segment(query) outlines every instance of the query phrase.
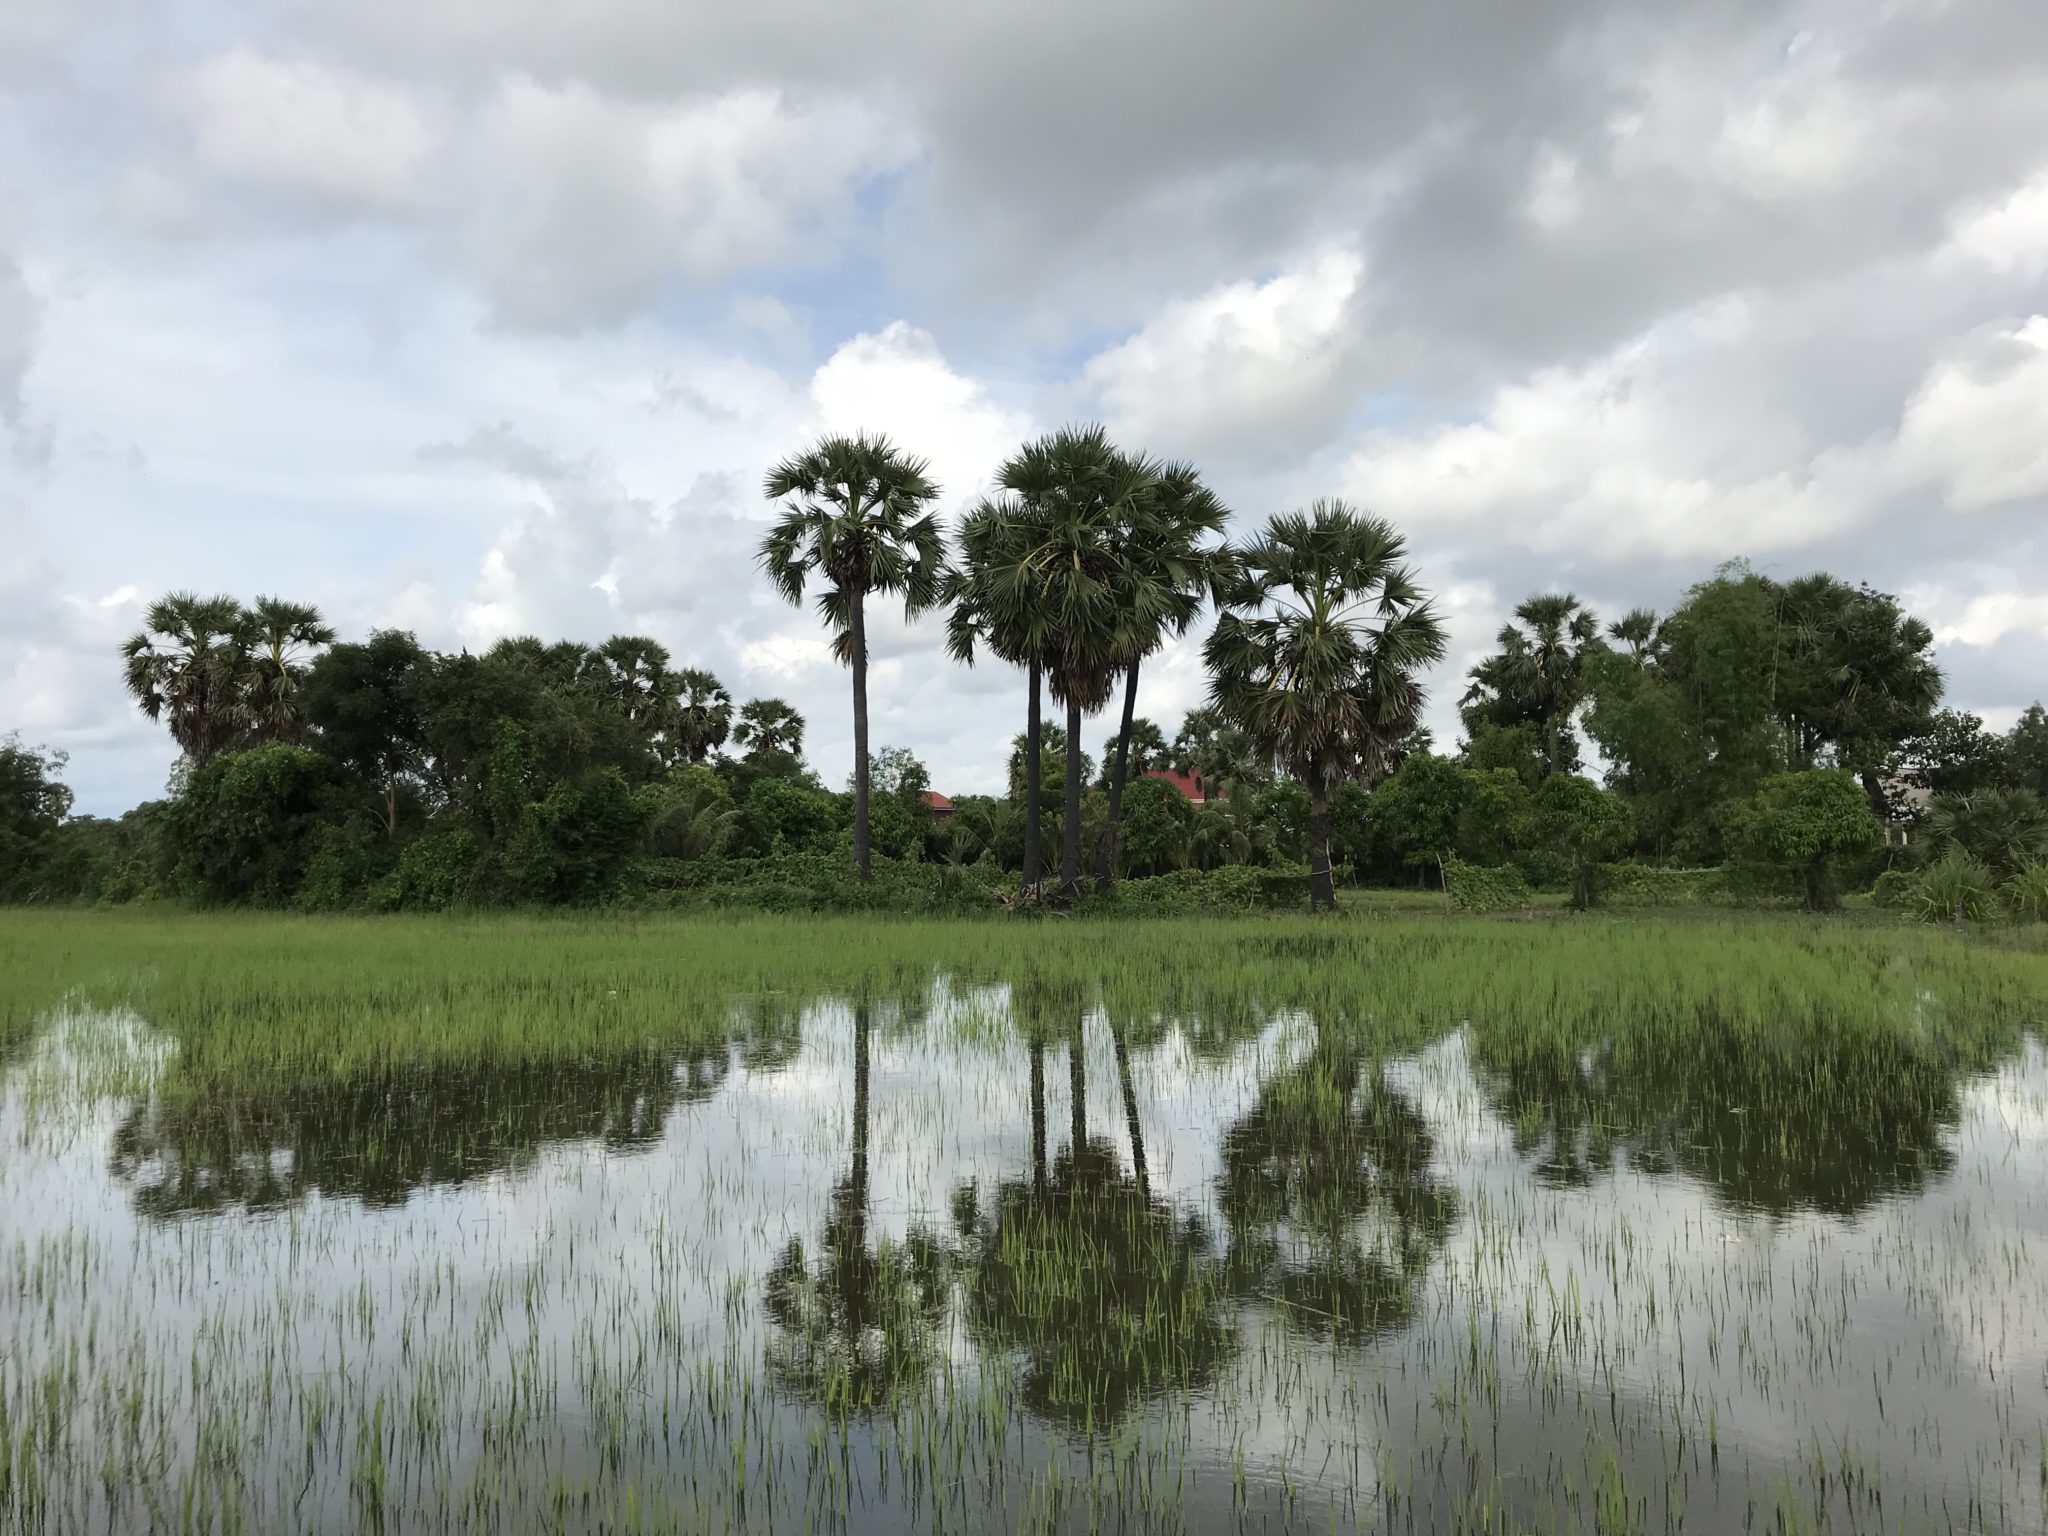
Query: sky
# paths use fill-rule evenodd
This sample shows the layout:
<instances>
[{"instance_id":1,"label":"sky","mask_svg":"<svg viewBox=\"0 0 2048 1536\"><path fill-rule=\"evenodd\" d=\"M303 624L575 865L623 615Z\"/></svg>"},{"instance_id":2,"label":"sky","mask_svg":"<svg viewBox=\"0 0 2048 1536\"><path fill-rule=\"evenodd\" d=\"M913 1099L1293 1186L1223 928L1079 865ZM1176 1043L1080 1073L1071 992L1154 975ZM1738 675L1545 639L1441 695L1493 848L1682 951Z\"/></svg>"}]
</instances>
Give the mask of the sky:
<instances>
[{"instance_id":1,"label":"sky","mask_svg":"<svg viewBox=\"0 0 2048 1536\"><path fill-rule=\"evenodd\" d=\"M1237 0L691 5L664 0L192 0L3 0L0 23L0 730L67 753L79 810L107 815L162 793L175 749L123 694L116 653L152 597L174 588L315 601L346 636L400 626L447 650L521 633L588 640L647 633L742 697L784 696L806 714L811 761L836 785L851 767L850 691L814 613L781 603L755 569L767 467L826 433L879 430L930 461L951 519L1026 436L1099 419L1126 445L1198 463L1249 534L1270 513L1340 496L1393 520L1452 626L1429 717L1450 742L1461 678L1521 597L1570 589L1606 616L1674 601L1727 559L1787 577L1819 568L1899 594L1936 629L1951 702L2002 726L2048 688L2048 6L2011 0L1494 0L1247 6ZM996 790L1024 705L1019 674L947 661L940 622L872 622L874 742L913 748L949 793ZM1169 730L1206 692L1197 633L1146 668L1139 707Z\"/></svg>"}]
</instances>

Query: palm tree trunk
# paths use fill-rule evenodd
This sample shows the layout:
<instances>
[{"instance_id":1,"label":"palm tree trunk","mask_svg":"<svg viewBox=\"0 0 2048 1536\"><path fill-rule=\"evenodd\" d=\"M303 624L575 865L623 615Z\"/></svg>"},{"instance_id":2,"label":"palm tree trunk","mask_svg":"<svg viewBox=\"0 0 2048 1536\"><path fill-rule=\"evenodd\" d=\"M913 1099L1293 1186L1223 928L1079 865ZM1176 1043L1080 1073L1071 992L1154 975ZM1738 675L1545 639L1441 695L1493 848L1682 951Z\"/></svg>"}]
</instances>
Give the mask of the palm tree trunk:
<instances>
[{"instance_id":1,"label":"palm tree trunk","mask_svg":"<svg viewBox=\"0 0 2048 1536\"><path fill-rule=\"evenodd\" d=\"M1065 760L1065 807L1062 848L1060 893L1063 900L1071 901L1078 894L1081 864L1081 794L1082 788L1080 735L1082 724L1082 712L1078 699L1069 699L1067 706L1067 748Z\"/></svg>"},{"instance_id":2,"label":"palm tree trunk","mask_svg":"<svg viewBox=\"0 0 2048 1536\"><path fill-rule=\"evenodd\" d=\"M1139 663L1133 659L1127 673L1125 695L1113 769L1109 775L1106 824L1099 854L1096 875L1096 891L1105 894L1111 889L1120 855L1120 805L1125 785L1139 674Z\"/></svg>"},{"instance_id":3,"label":"palm tree trunk","mask_svg":"<svg viewBox=\"0 0 2048 1536\"><path fill-rule=\"evenodd\" d=\"M1330 855L1331 830L1328 786L1319 780L1312 793L1309 827L1310 884L1311 910L1336 910Z\"/></svg>"},{"instance_id":4,"label":"palm tree trunk","mask_svg":"<svg viewBox=\"0 0 2048 1536\"><path fill-rule=\"evenodd\" d=\"M1043 1190L1047 1180L1044 1042L1034 1037L1029 1044L1030 1074L1031 1148L1034 1189Z\"/></svg>"},{"instance_id":5,"label":"palm tree trunk","mask_svg":"<svg viewBox=\"0 0 2048 1536\"><path fill-rule=\"evenodd\" d=\"M1127 1044L1122 1027L1112 1027L1112 1033L1128 1136L1131 1146L1134 1177L1142 1200L1150 1200L1149 1179L1142 1126L1134 1087Z\"/></svg>"},{"instance_id":6,"label":"palm tree trunk","mask_svg":"<svg viewBox=\"0 0 2048 1536\"><path fill-rule=\"evenodd\" d=\"M1084 1057L1083 1023L1077 1020L1070 1033L1068 1045L1070 1088L1070 1143L1072 1160L1077 1174L1086 1141L1086 1070Z\"/></svg>"},{"instance_id":7,"label":"palm tree trunk","mask_svg":"<svg viewBox=\"0 0 2048 1536\"><path fill-rule=\"evenodd\" d=\"M850 593L849 617L852 658L854 714L854 786L855 812L853 832L853 857L859 880L865 884L871 877L869 803L870 788L869 721L867 690L867 657L864 628L864 592L857 588Z\"/></svg>"},{"instance_id":8,"label":"palm tree trunk","mask_svg":"<svg viewBox=\"0 0 2048 1536\"><path fill-rule=\"evenodd\" d=\"M1041 784L1042 694L1042 671L1035 659L1030 665L1026 739L1024 848L1021 881L1023 895L1029 900L1042 879L1042 827L1040 809Z\"/></svg>"}]
</instances>

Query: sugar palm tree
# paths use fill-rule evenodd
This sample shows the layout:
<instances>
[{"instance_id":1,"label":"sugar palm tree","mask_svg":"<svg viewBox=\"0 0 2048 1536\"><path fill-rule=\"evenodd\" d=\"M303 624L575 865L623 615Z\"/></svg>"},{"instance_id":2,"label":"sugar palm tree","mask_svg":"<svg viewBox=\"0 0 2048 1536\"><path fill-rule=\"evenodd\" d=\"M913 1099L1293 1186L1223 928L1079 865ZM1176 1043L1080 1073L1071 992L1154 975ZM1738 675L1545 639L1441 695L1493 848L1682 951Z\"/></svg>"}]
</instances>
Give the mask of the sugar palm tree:
<instances>
[{"instance_id":1,"label":"sugar palm tree","mask_svg":"<svg viewBox=\"0 0 2048 1536\"><path fill-rule=\"evenodd\" d=\"M870 879L868 654L865 601L870 594L901 595L908 618L939 601L944 543L936 517L925 510L940 494L923 461L899 452L885 437L861 435L826 439L768 472L763 489L768 499L785 503L783 514L761 545L760 560L776 587L791 603L800 604L812 576L820 578L819 607L834 636L835 653L851 666L853 686L855 812L852 853L860 880Z\"/></svg>"},{"instance_id":2,"label":"sugar palm tree","mask_svg":"<svg viewBox=\"0 0 2048 1536\"><path fill-rule=\"evenodd\" d=\"M325 623L317 607L262 596L242 616L245 663L245 708L251 733L260 742L298 739L305 724L295 695L309 667L309 651L332 644L336 631Z\"/></svg>"},{"instance_id":3,"label":"sugar palm tree","mask_svg":"<svg viewBox=\"0 0 2048 1536\"><path fill-rule=\"evenodd\" d=\"M1190 464L1175 463L1156 470L1150 486L1132 500L1115 533L1121 542L1123 590L1120 596L1117 653L1124 676L1123 712L1112 763L1105 764L1108 800L1105 833L1098 852L1097 890L1107 892L1113 880L1141 663L1170 637L1184 634L1223 579L1228 565L1227 549L1220 542L1228 512Z\"/></svg>"},{"instance_id":4,"label":"sugar palm tree","mask_svg":"<svg viewBox=\"0 0 2048 1536\"><path fill-rule=\"evenodd\" d=\"M240 603L228 596L202 598L191 592L173 592L156 601L146 613L144 628L123 645L125 683L149 719L166 723L177 746L193 766L198 768L235 741L245 728L246 628Z\"/></svg>"},{"instance_id":5,"label":"sugar palm tree","mask_svg":"<svg viewBox=\"0 0 2048 1536\"><path fill-rule=\"evenodd\" d=\"M674 675L676 714L674 728L684 755L692 763L702 763L711 751L723 745L731 731L734 706L730 695L712 672L699 668L686 668Z\"/></svg>"},{"instance_id":6,"label":"sugar palm tree","mask_svg":"<svg viewBox=\"0 0 2048 1536\"><path fill-rule=\"evenodd\" d=\"M778 698L764 698L750 701L741 708L733 739L754 758L778 755L801 757L805 723L802 716L787 702Z\"/></svg>"},{"instance_id":7,"label":"sugar palm tree","mask_svg":"<svg viewBox=\"0 0 2048 1536\"><path fill-rule=\"evenodd\" d=\"M1215 702L1245 729L1259 748L1290 767L1310 790L1311 907L1335 909L1330 865L1330 795L1342 776L1374 773L1417 721L1424 696L1415 671L1442 657L1446 643L1440 618L1404 563L1405 541L1390 523L1332 499L1318 502L1306 511L1276 516L1262 536L1241 552L1240 565L1224 595L1224 610L1205 646Z\"/></svg>"},{"instance_id":8,"label":"sugar palm tree","mask_svg":"<svg viewBox=\"0 0 2048 1536\"><path fill-rule=\"evenodd\" d=\"M1545 774L1574 770L1579 762L1570 722L1586 696L1585 664L1590 651L1600 643L1597 617L1572 594L1535 594L1516 607L1515 621L1503 627L1496 641L1502 649L1473 667L1463 705L1469 718L1482 718L1495 725L1534 724L1542 743Z\"/></svg>"},{"instance_id":9,"label":"sugar palm tree","mask_svg":"<svg viewBox=\"0 0 2048 1536\"><path fill-rule=\"evenodd\" d=\"M1014 496L983 499L963 518L959 532L960 560L945 574L942 597L948 611L948 651L956 659L971 666L980 648L1027 671L1028 684L1023 786L1024 828L1021 893L1026 900L1035 900L1042 877L1041 759L1043 731L1042 702L1045 650L1050 641L1042 568L1031 560L1020 509Z\"/></svg>"},{"instance_id":10,"label":"sugar palm tree","mask_svg":"<svg viewBox=\"0 0 2048 1536\"><path fill-rule=\"evenodd\" d=\"M1131 722L1127 733L1122 731L1105 741L1096 786L1106 790L1109 785L1110 769L1115 759L1120 741L1125 744L1127 778L1170 766L1173 754L1162 730L1156 722L1144 717L1136 717Z\"/></svg>"},{"instance_id":11,"label":"sugar palm tree","mask_svg":"<svg viewBox=\"0 0 2048 1536\"><path fill-rule=\"evenodd\" d=\"M1047 686L1066 709L1068 742L1079 744L1083 715L1104 707L1142 632L1171 623L1178 600L1164 583L1138 580L1138 565L1127 530L1160 485L1160 471L1147 460L1118 450L1100 426L1065 428L1026 445L1001 468L999 481L1011 494L1022 559L1034 573ZM1063 901L1078 895L1081 863L1081 753L1067 755L1060 888Z\"/></svg>"}]
</instances>

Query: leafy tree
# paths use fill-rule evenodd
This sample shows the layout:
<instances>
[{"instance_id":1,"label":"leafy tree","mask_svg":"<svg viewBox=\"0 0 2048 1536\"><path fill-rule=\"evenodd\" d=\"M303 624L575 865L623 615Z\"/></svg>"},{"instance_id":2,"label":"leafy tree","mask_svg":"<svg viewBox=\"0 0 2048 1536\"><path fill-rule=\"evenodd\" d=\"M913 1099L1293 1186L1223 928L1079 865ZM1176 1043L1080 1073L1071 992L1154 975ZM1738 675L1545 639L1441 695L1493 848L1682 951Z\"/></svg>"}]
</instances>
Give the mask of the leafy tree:
<instances>
[{"instance_id":1,"label":"leafy tree","mask_svg":"<svg viewBox=\"0 0 2048 1536\"><path fill-rule=\"evenodd\" d=\"M823 583L818 603L834 638L835 651L852 669L854 726L854 791L853 860L861 881L870 879L868 652L865 605L869 594L902 595L907 619L936 604L941 594L943 540L937 519L926 510L940 493L922 461L899 452L885 437L830 438L768 472L763 492L770 501L788 500L783 515L762 544L761 560L775 586L792 604L800 604L814 574Z\"/></svg>"},{"instance_id":2,"label":"leafy tree","mask_svg":"<svg viewBox=\"0 0 2048 1536\"><path fill-rule=\"evenodd\" d=\"M1442 858L1457 851L1470 797L1469 777L1454 761L1428 753L1415 753L1371 793L1370 813L1375 830L1373 841L1382 861L1421 880L1439 867Z\"/></svg>"},{"instance_id":3,"label":"leafy tree","mask_svg":"<svg viewBox=\"0 0 2048 1536\"><path fill-rule=\"evenodd\" d=\"M387 836L397 835L399 786L406 777L423 772L426 757L421 716L421 693L434 661L410 633L386 630L373 633L367 642L335 644L313 663L295 690L297 703L313 730L317 748L379 791Z\"/></svg>"},{"instance_id":4,"label":"leafy tree","mask_svg":"<svg viewBox=\"0 0 2048 1536\"><path fill-rule=\"evenodd\" d=\"M832 796L783 778L762 778L749 788L737 829L737 851L759 856L827 847L840 822Z\"/></svg>"},{"instance_id":5,"label":"leafy tree","mask_svg":"<svg viewBox=\"0 0 2048 1536\"><path fill-rule=\"evenodd\" d=\"M258 743L277 740L296 741L302 733L303 718L297 694L308 668L307 651L332 644L336 632L324 622L318 608L273 597L259 597L254 606L242 611L240 645L244 653L245 710L250 734Z\"/></svg>"},{"instance_id":6,"label":"leafy tree","mask_svg":"<svg viewBox=\"0 0 2048 1536\"><path fill-rule=\"evenodd\" d=\"M2024 711L2004 739L2000 780L2005 787L2026 789L2048 799L2048 713L2038 701Z\"/></svg>"},{"instance_id":7,"label":"leafy tree","mask_svg":"<svg viewBox=\"0 0 2048 1536\"><path fill-rule=\"evenodd\" d=\"M45 884L43 863L69 813L74 797L60 777L67 760L63 752L49 752L25 746L18 735L0 736L0 899L26 899L41 892Z\"/></svg>"},{"instance_id":8,"label":"leafy tree","mask_svg":"<svg viewBox=\"0 0 2048 1536\"><path fill-rule=\"evenodd\" d=\"M547 785L543 794L521 807L516 827L503 849L502 863L508 894L518 901L557 904L581 904L597 900L613 885L645 834L645 817L623 775L615 767L600 767Z\"/></svg>"},{"instance_id":9,"label":"leafy tree","mask_svg":"<svg viewBox=\"0 0 2048 1536\"><path fill-rule=\"evenodd\" d=\"M1264 864L1272 855L1272 828L1256 814L1251 795L1242 794L1219 800L1210 800L1194 815L1189 837L1189 857L1196 868L1208 870L1230 865Z\"/></svg>"},{"instance_id":10,"label":"leafy tree","mask_svg":"<svg viewBox=\"0 0 2048 1536\"><path fill-rule=\"evenodd\" d=\"M907 806L920 808L924 806L923 795L931 789L931 776L926 766L910 749L902 747L884 747L875 757L872 767L872 786L875 791L900 801Z\"/></svg>"},{"instance_id":11,"label":"leafy tree","mask_svg":"<svg viewBox=\"0 0 2048 1536\"><path fill-rule=\"evenodd\" d=\"M717 856L726 851L737 833L741 813L724 781L708 766L692 763L674 768L660 783L643 788L636 797L647 828L648 847L656 854L688 860Z\"/></svg>"},{"instance_id":12,"label":"leafy tree","mask_svg":"<svg viewBox=\"0 0 2048 1536\"><path fill-rule=\"evenodd\" d=\"M1443 656L1442 622L1404 564L1405 542L1391 524L1331 501L1273 519L1265 535L1245 549L1225 595L1225 609L1205 647L1215 700L1266 754L1287 763L1310 791L1311 906L1335 909L1330 863L1329 798L1337 782L1352 773L1373 773L1419 717L1424 693L1414 673Z\"/></svg>"},{"instance_id":13,"label":"leafy tree","mask_svg":"<svg viewBox=\"0 0 2048 1536\"><path fill-rule=\"evenodd\" d=\"M1963 795L1998 786L2006 765L2006 745L1997 735L1986 730L1980 716L1957 710L1939 710L1930 717L1926 729L1902 743L1887 762L1886 776L1939 796Z\"/></svg>"},{"instance_id":14,"label":"leafy tree","mask_svg":"<svg viewBox=\"0 0 2048 1536\"><path fill-rule=\"evenodd\" d=\"M1037 782L1042 796L1046 784L1063 784L1066 777L1069 739L1064 728L1055 724L1045 724L1041 726ZM1026 732L1013 738L1007 768L1007 781L1011 798L1022 804L1030 792L1030 762L1027 756L1029 737ZM1084 781L1093 776L1093 760L1083 751L1079 756L1079 770ZM1055 801L1049 808L1057 812L1059 806Z\"/></svg>"},{"instance_id":15,"label":"leafy tree","mask_svg":"<svg viewBox=\"0 0 2048 1536\"><path fill-rule=\"evenodd\" d=\"M1536 789L1530 807L1531 826L1538 841L1570 860L1573 871L1572 907L1583 910L1594 905L1598 897L1598 864L1624 848L1631 829L1631 813L1625 800L1578 775L1554 773Z\"/></svg>"},{"instance_id":16,"label":"leafy tree","mask_svg":"<svg viewBox=\"0 0 2048 1536\"><path fill-rule=\"evenodd\" d=\"M1600 644L1597 617L1571 594L1537 594L1525 600L1515 610L1516 621L1504 626L1496 638L1501 650L1474 666L1463 706L1468 729L1533 727L1546 774L1577 771L1580 751L1571 724L1585 697L1587 656Z\"/></svg>"},{"instance_id":17,"label":"leafy tree","mask_svg":"<svg viewBox=\"0 0 2048 1536\"><path fill-rule=\"evenodd\" d=\"M245 727L244 675L247 631L239 602L228 596L201 598L191 592L173 592L155 602L146 614L144 628L123 645L125 685L149 719L166 723L178 748L196 769L236 741Z\"/></svg>"},{"instance_id":18,"label":"leafy tree","mask_svg":"<svg viewBox=\"0 0 2048 1536\"><path fill-rule=\"evenodd\" d=\"M1261 752L1245 729L1229 721L1216 706L1202 706L1188 712L1170 747L1168 765L1181 773L1196 774L1223 794L1240 785L1257 786L1271 780L1272 757Z\"/></svg>"},{"instance_id":19,"label":"leafy tree","mask_svg":"<svg viewBox=\"0 0 2048 1536\"><path fill-rule=\"evenodd\" d=\"M761 759L776 755L801 757L805 724L802 716L787 702L778 698L764 698L749 701L741 709L733 737L737 744L745 748L750 759Z\"/></svg>"},{"instance_id":20,"label":"leafy tree","mask_svg":"<svg viewBox=\"0 0 2048 1536\"><path fill-rule=\"evenodd\" d=\"M1126 869L1133 874L1156 875L1187 867L1192 857L1191 840L1198 814L1185 796L1165 780L1142 777L1133 779L1125 791L1122 854Z\"/></svg>"},{"instance_id":21,"label":"leafy tree","mask_svg":"<svg viewBox=\"0 0 2048 1536\"><path fill-rule=\"evenodd\" d=\"M323 828L324 793L332 783L330 762L315 751L285 743L275 742L244 750L217 753L192 772L182 792L170 804L164 831L167 856L177 884L203 899L223 903L289 904L300 887Z\"/></svg>"},{"instance_id":22,"label":"leafy tree","mask_svg":"<svg viewBox=\"0 0 2048 1536\"><path fill-rule=\"evenodd\" d=\"M1868 799L1854 778L1841 770L1804 770L1771 776L1734 818L1735 845L1746 861L1789 870L1799 878L1808 911L1829 911L1841 905L1833 870L1839 856L1870 846L1881 836Z\"/></svg>"}]
</instances>

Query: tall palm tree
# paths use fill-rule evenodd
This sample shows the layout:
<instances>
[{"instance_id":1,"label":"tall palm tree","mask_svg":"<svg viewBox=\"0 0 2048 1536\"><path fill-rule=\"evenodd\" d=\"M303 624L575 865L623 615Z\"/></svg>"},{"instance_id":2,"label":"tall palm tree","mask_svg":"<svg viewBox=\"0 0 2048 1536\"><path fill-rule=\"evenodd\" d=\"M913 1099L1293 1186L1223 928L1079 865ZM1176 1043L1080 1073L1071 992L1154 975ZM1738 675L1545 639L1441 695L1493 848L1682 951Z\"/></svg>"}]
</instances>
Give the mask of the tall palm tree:
<instances>
[{"instance_id":1,"label":"tall palm tree","mask_svg":"<svg viewBox=\"0 0 2048 1536\"><path fill-rule=\"evenodd\" d=\"M723 745L731 731L734 706L730 695L712 672L699 668L686 668L675 674L673 681L676 704L675 732L687 761L701 764L711 751Z\"/></svg>"},{"instance_id":2,"label":"tall palm tree","mask_svg":"<svg viewBox=\"0 0 2048 1536\"><path fill-rule=\"evenodd\" d=\"M1041 760L1044 657L1049 640L1043 570L1031 560L1017 499L1008 496L980 501L963 519L959 531L960 560L945 573L942 596L948 610L948 651L955 659L972 666L977 649L984 648L1028 673L1024 768L1024 836L1020 895L1035 901L1042 878Z\"/></svg>"},{"instance_id":3,"label":"tall palm tree","mask_svg":"<svg viewBox=\"0 0 2048 1536\"><path fill-rule=\"evenodd\" d=\"M1120 594L1118 652L1125 683L1122 718L1112 764L1106 764L1107 820L1097 857L1096 890L1106 892L1113 882L1141 663L1171 636L1183 635L1223 580L1228 564L1227 548L1220 543L1228 512L1190 464L1174 463L1156 470L1151 485L1132 501L1116 532L1121 544L1124 591Z\"/></svg>"},{"instance_id":4,"label":"tall palm tree","mask_svg":"<svg viewBox=\"0 0 2048 1536\"><path fill-rule=\"evenodd\" d=\"M1105 741L1096 784L1098 788L1108 789L1110 765L1114 762L1120 740L1125 744L1127 776L1140 776L1152 770L1170 766L1173 755L1163 731L1156 722L1144 717L1136 717L1131 722L1127 733L1121 732Z\"/></svg>"},{"instance_id":5,"label":"tall palm tree","mask_svg":"<svg viewBox=\"0 0 2048 1536\"><path fill-rule=\"evenodd\" d=\"M1276 516L1262 536L1241 552L1240 565L1224 595L1224 610L1205 646L1214 700L1265 752L1288 765L1310 790L1311 907L1335 909L1330 864L1330 797L1341 776L1374 773L1416 722L1425 696L1415 671L1441 658L1446 645L1442 621L1404 563L1405 541L1389 522L1329 499L1300 512Z\"/></svg>"},{"instance_id":6,"label":"tall palm tree","mask_svg":"<svg viewBox=\"0 0 2048 1536\"><path fill-rule=\"evenodd\" d=\"M246 709L250 729L257 742L298 739L305 723L297 702L297 691L309 668L309 650L333 644L337 632L325 623L317 607L261 596L242 616L244 630Z\"/></svg>"},{"instance_id":7,"label":"tall palm tree","mask_svg":"<svg viewBox=\"0 0 2048 1536\"><path fill-rule=\"evenodd\" d=\"M1470 718L1482 718L1496 725L1534 724L1541 740L1546 775L1575 769L1578 759L1570 722L1586 696L1585 663L1590 652L1600 644L1598 618L1572 594L1534 594L1516 607L1515 621L1503 627L1498 636L1500 651L1476 664L1470 675L1471 683L1462 702Z\"/></svg>"},{"instance_id":8,"label":"tall palm tree","mask_svg":"<svg viewBox=\"0 0 2048 1536\"><path fill-rule=\"evenodd\" d=\"M1083 717L1107 704L1116 676L1132 658L1139 634L1169 624L1180 600L1164 583L1138 581L1138 562L1127 531L1160 485L1160 471L1147 460L1118 450L1101 426L1065 428L1026 445L1001 468L999 481L1012 495L1025 563L1037 573L1047 686L1066 711L1067 739L1078 747ZM1062 901L1078 895L1081 867L1081 753L1071 749L1067 756L1060 887Z\"/></svg>"},{"instance_id":9,"label":"tall palm tree","mask_svg":"<svg viewBox=\"0 0 2048 1536\"><path fill-rule=\"evenodd\" d=\"M246 628L240 603L228 596L202 598L191 592L171 592L153 604L145 616L144 628L123 645L125 683L150 720L165 722L184 756L196 769L233 743L245 728Z\"/></svg>"},{"instance_id":10,"label":"tall palm tree","mask_svg":"<svg viewBox=\"0 0 2048 1536\"><path fill-rule=\"evenodd\" d=\"M805 723L802 716L787 702L778 698L764 698L750 701L741 708L733 738L739 745L748 749L748 756L758 758L774 755L801 756Z\"/></svg>"},{"instance_id":11,"label":"tall palm tree","mask_svg":"<svg viewBox=\"0 0 2048 1536\"><path fill-rule=\"evenodd\" d=\"M854 862L861 881L870 879L868 655L865 602L870 593L902 595L907 618L937 603L941 589L943 541L937 518L925 510L940 494L923 461L901 453L883 436L827 437L805 453L775 466L765 478L764 493L770 501L787 501L782 516L763 542L759 559L776 587L792 604L800 604L813 573L820 578L819 607L834 636L835 651L852 669L854 725Z\"/></svg>"}]
</instances>

